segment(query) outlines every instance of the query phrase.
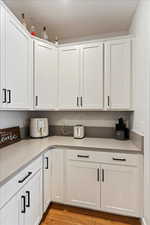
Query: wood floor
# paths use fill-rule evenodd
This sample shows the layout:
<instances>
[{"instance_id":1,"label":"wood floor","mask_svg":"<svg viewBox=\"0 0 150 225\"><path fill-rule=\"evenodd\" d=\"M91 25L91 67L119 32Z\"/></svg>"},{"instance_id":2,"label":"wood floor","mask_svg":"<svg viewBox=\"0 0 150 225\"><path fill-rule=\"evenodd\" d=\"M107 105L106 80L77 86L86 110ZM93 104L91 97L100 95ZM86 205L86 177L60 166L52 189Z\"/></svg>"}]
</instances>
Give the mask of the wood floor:
<instances>
[{"instance_id":1,"label":"wood floor","mask_svg":"<svg viewBox=\"0 0 150 225\"><path fill-rule=\"evenodd\" d=\"M138 219L130 218L131 217L118 216L110 214L95 211L78 208L69 206L66 206L58 204L52 204L45 215L41 224L42 225L140 225L140 221Z\"/></svg>"}]
</instances>

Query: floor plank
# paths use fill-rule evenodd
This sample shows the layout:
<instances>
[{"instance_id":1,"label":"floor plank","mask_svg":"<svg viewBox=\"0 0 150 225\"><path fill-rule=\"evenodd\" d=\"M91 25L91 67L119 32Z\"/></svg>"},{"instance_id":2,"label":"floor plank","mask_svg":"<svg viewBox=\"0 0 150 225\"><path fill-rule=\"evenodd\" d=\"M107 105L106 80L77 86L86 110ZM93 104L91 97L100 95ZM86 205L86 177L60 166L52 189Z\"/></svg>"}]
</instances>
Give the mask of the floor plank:
<instances>
[{"instance_id":1,"label":"floor plank","mask_svg":"<svg viewBox=\"0 0 150 225\"><path fill-rule=\"evenodd\" d=\"M140 225L140 221L138 219L129 217L121 216L95 211L69 206L67 206L59 204L53 203L49 208L43 218L41 225Z\"/></svg>"}]
</instances>

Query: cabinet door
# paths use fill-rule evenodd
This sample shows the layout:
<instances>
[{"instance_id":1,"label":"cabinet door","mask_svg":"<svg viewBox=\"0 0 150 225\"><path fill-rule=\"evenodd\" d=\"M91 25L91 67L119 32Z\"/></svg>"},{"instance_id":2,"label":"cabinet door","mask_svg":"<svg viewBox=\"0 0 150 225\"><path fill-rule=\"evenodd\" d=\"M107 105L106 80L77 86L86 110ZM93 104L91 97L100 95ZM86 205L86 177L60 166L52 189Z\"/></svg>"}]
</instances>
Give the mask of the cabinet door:
<instances>
[{"instance_id":1,"label":"cabinet door","mask_svg":"<svg viewBox=\"0 0 150 225\"><path fill-rule=\"evenodd\" d=\"M4 47L5 39L5 14L6 12L4 8L0 5L0 108L5 108L6 106L6 85L5 68L5 45Z\"/></svg>"},{"instance_id":2,"label":"cabinet door","mask_svg":"<svg viewBox=\"0 0 150 225\"><path fill-rule=\"evenodd\" d=\"M127 110L131 108L131 40L124 39L124 40L106 42L105 47L105 105L107 109L122 110Z\"/></svg>"},{"instance_id":3,"label":"cabinet door","mask_svg":"<svg viewBox=\"0 0 150 225\"><path fill-rule=\"evenodd\" d=\"M13 109L22 109L31 108L32 104L32 62L33 42L29 35L25 31L14 17L8 13L6 15L6 20L5 53L5 66L6 78L7 100L7 107Z\"/></svg>"},{"instance_id":4,"label":"cabinet door","mask_svg":"<svg viewBox=\"0 0 150 225\"><path fill-rule=\"evenodd\" d=\"M52 189L52 151L49 151L44 154L44 160L43 158L44 162L43 164L44 168L43 168L44 170L44 210L45 212L48 207L51 201Z\"/></svg>"},{"instance_id":5,"label":"cabinet door","mask_svg":"<svg viewBox=\"0 0 150 225\"><path fill-rule=\"evenodd\" d=\"M35 46L34 44L35 52L35 102L35 108L40 109L55 109L57 105L57 97L58 93L57 84L58 81L57 76L57 50L54 46L50 45L37 41L35 41Z\"/></svg>"},{"instance_id":6,"label":"cabinet door","mask_svg":"<svg viewBox=\"0 0 150 225\"><path fill-rule=\"evenodd\" d=\"M42 217L42 169L40 169L29 182L25 186L25 192L24 192L26 199L26 206L25 223L23 224L28 225L39 225L40 221Z\"/></svg>"},{"instance_id":7,"label":"cabinet door","mask_svg":"<svg viewBox=\"0 0 150 225\"><path fill-rule=\"evenodd\" d=\"M85 207L93 209L99 209L100 207L100 191L99 170L99 164L91 163L87 162L71 161L71 160L67 162L66 181L66 195L67 203L78 206Z\"/></svg>"},{"instance_id":8,"label":"cabinet door","mask_svg":"<svg viewBox=\"0 0 150 225\"><path fill-rule=\"evenodd\" d=\"M102 210L114 213L116 213L128 215L132 215L138 216L139 200L138 202L139 197L138 186L139 188L138 179L138 173L136 168L132 167L116 165L102 165L102 173L101 194L101 204Z\"/></svg>"},{"instance_id":9,"label":"cabinet door","mask_svg":"<svg viewBox=\"0 0 150 225\"><path fill-rule=\"evenodd\" d=\"M23 191L22 191L18 193L11 198L1 210L0 208L0 224L3 225L24 225L25 207L25 194L24 196Z\"/></svg>"},{"instance_id":10,"label":"cabinet door","mask_svg":"<svg viewBox=\"0 0 150 225\"><path fill-rule=\"evenodd\" d=\"M63 185L64 169L64 152L63 150L55 149L52 154L53 161L52 162L52 200L56 202L62 202L63 204L64 195L63 197L64 189Z\"/></svg>"},{"instance_id":11,"label":"cabinet door","mask_svg":"<svg viewBox=\"0 0 150 225\"><path fill-rule=\"evenodd\" d=\"M81 46L82 52L81 56L82 74L82 101L81 103L83 108L92 109L103 109L103 43L95 43L93 44L89 44L82 47Z\"/></svg>"},{"instance_id":12,"label":"cabinet door","mask_svg":"<svg viewBox=\"0 0 150 225\"><path fill-rule=\"evenodd\" d=\"M78 47L64 47L59 49L59 108L64 109L75 109L79 107L79 102L78 100L79 94L80 72L80 52Z\"/></svg>"}]
</instances>

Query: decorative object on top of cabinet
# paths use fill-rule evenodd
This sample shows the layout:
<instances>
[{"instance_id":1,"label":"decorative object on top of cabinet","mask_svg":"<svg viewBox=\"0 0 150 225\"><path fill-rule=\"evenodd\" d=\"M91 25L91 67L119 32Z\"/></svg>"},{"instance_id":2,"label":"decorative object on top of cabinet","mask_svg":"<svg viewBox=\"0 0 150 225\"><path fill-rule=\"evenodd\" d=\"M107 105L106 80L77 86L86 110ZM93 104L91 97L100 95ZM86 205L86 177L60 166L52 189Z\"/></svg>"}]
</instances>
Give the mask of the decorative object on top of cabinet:
<instances>
[{"instance_id":1,"label":"decorative object on top of cabinet","mask_svg":"<svg viewBox=\"0 0 150 225\"><path fill-rule=\"evenodd\" d=\"M41 38L45 39L43 40L48 40L49 38L47 33L46 26L44 26L43 29L41 36Z\"/></svg>"},{"instance_id":2,"label":"decorative object on top of cabinet","mask_svg":"<svg viewBox=\"0 0 150 225\"><path fill-rule=\"evenodd\" d=\"M36 36L36 30L34 25L32 25L30 29L30 31L31 35Z\"/></svg>"},{"instance_id":3,"label":"decorative object on top of cabinet","mask_svg":"<svg viewBox=\"0 0 150 225\"><path fill-rule=\"evenodd\" d=\"M132 82L131 65L131 39L123 39L119 40L105 41L105 98L105 109L110 110L130 110L132 109L131 102L132 104L131 86Z\"/></svg>"},{"instance_id":4,"label":"decorative object on top of cabinet","mask_svg":"<svg viewBox=\"0 0 150 225\"><path fill-rule=\"evenodd\" d=\"M57 36L55 38L55 43L54 41L55 45L57 45L59 44L59 40Z\"/></svg>"},{"instance_id":5,"label":"decorative object on top of cabinet","mask_svg":"<svg viewBox=\"0 0 150 225\"><path fill-rule=\"evenodd\" d=\"M25 14L23 12L21 15L22 20L22 24L23 24L25 28L27 28L27 24L25 18Z\"/></svg>"},{"instance_id":6,"label":"decorative object on top of cabinet","mask_svg":"<svg viewBox=\"0 0 150 225\"><path fill-rule=\"evenodd\" d=\"M57 48L54 46L50 44L45 43L41 41L34 40L34 57L35 55L34 62L34 74L35 78L34 89L35 90L34 95L35 102L34 103L34 109L41 110L55 110L57 106L58 96L58 78L57 69L58 65L57 56Z\"/></svg>"}]
</instances>

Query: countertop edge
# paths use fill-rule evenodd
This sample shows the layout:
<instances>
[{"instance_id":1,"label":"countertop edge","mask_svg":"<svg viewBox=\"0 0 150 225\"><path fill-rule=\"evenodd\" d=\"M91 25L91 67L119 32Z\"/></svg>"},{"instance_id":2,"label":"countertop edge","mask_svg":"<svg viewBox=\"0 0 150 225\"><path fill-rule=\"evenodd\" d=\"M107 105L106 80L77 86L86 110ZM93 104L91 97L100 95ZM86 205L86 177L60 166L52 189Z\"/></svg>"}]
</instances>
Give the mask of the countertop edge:
<instances>
[{"instance_id":1,"label":"countertop edge","mask_svg":"<svg viewBox=\"0 0 150 225\"><path fill-rule=\"evenodd\" d=\"M62 148L67 149L71 148L72 150L74 149L88 151L106 152L110 152L110 151L114 153L117 152L115 153L132 154L138 154L143 155L143 151L140 150L140 149L136 151L134 150L128 151L130 150L123 149L121 148L113 150L115 149L113 148L104 148L106 149L99 147L87 147L79 146L63 145L50 145L44 149L34 157L32 157L29 161L25 163L17 169L11 173L5 178L0 181L0 187L7 183L10 179L18 173L27 166L33 161L37 158L43 154L43 153L56 148Z\"/></svg>"}]
</instances>

